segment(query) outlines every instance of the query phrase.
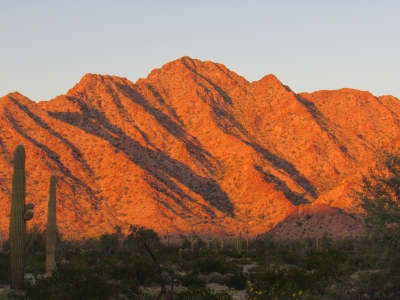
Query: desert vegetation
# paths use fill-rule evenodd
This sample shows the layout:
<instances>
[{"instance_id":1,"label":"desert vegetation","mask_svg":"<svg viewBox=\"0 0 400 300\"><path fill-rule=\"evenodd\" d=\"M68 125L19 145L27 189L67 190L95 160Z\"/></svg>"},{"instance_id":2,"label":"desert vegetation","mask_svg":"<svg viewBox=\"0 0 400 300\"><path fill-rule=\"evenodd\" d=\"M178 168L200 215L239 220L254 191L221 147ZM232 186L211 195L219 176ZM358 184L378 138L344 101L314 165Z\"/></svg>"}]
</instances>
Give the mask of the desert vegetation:
<instances>
[{"instance_id":1,"label":"desert vegetation","mask_svg":"<svg viewBox=\"0 0 400 300\"><path fill-rule=\"evenodd\" d=\"M33 204L25 204L24 148L20 144L15 151L9 240L1 243L0 256L0 299L202 299L399 299L400 259L399 253L400 223L400 155L386 152L368 176L364 177L362 186L355 192L360 206L364 210L367 227L365 235L357 238L332 239L326 235L314 238L292 239L273 239L268 231L252 239L242 239L242 235L204 240L193 234L170 237L168 230L162 239L153 229L131 224L129 228L115 227L113 232L105 233L98 237L82 240L72 240L57 233L55 208L56 196L56 179L53 175L50 180L48 218L46 229L34 226L27 232L25 222L33 218Z\"/></svg>"},{"instance_id":2,"label":"desert vegetation","mask_svg":"<svg viewBox=\"0 0 400 300\"><path fill-rule=\"evenodd\" d=\"M183 236L167 245L165 238L161 239L154 231L142 227L137 229L143 234L122 234L121 228L116 228L113 233L105 234L98 238L79 241L69 241L58 236L56 252L56 268L50 277L46 276L46 233L35 228L28 232L25 271L28 275L18 290L3 289L0 299L156 299L161 290L160 279L168 291L174 291L174 299L396 299L397 291L395 279L385 277L388 270L381 265L383 257L377 248L371 249L369 238L332 240L325 236L321 239L289 240L270 241L268 246L263 235L249 242L249 250L244 249L239 253L235 239L225 240L224 251L216 240L208 245L198 237L199 251L192 251L190 240ZM0 258L0 283L4 288L10 284L10 260L9 243L5 242ZM151 250L161 267L158 274L157 265L145 247L144 242ZM392 266L385 265L394 272Z\"/></svg>"}]
</instances>

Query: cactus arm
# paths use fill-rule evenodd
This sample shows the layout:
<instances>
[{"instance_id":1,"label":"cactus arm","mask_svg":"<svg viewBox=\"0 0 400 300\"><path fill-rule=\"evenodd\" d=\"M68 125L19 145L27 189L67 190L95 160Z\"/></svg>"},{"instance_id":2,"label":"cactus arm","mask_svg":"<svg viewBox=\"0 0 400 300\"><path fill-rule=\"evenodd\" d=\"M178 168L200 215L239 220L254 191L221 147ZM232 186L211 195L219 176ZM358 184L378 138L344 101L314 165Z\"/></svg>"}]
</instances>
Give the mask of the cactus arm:
<instances>
[{"instance_id":1,"label":"cactus arm","mask_svg":"<svg viewBox=\"0 0 400 300\"><path fill-rule=\"evenodd\" d=\"M34 214L33 210L28 210L26 211L25 211L24 215L23 219L24 217L24 221L28 221L32 219L34 215Z\"/></svg>"}]
</instances>

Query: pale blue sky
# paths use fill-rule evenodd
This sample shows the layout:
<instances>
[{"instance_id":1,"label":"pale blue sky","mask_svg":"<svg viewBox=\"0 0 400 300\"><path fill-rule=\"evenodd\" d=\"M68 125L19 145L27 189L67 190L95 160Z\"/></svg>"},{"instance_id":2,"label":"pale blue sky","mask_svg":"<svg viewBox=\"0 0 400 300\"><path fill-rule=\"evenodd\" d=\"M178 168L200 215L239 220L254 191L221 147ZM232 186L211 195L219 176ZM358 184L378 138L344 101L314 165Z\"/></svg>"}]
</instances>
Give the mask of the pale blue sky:
<instances>
[{"instance_id":1,"label":"pale blue sky","mask_svg":"<svg viewBox=\"0 0 400 300\"><path fill-rule=\"evenodd\" d=\"M146 77L151 70L185 55L195 58L223 63L231 70L251 81L258 80L271 73L296 92L335 89L346 87L371 91L375 96L390 94L400 99L400 0L355 1L351 0L319 1L278 0L270 1L201 0L125 1L27 1L0 0L0 97L16 90L33 100L48 100L65 93L78 82L85 73L99 73L126 77L134 82L139 78Z\"/></svg>"}]
</instances>

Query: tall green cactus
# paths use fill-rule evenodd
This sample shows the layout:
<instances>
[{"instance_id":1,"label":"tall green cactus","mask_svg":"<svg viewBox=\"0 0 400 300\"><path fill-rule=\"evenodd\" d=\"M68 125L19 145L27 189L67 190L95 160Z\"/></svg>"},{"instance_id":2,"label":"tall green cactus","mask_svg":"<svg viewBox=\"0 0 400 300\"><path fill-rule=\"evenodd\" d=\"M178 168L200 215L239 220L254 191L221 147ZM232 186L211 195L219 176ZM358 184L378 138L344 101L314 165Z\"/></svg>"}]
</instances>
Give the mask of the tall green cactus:
<instances>
[{"instance_id":1,"label":"tall green cactus","mask_svg":"<svg viewBox=\"0 0 400 300\"><path fill-rule=\"evenodd\" d=\"M46 228L46 234L47 238L46 247L46 277L51 277L52 273L55 268L55 261L56 239L57 226L56 223L56 176L52 175L50 179L49 197L48 206L48 212Z\"/></svg>"},{"instance_id":2,"label":"tall green cactus","mask_svg":"<svg viewBox=\"0 0 400 300\"><path fill-rule=\"evenodd\" d=\"M271 244L270 237L270 232L265 232L264 238L265 250L265 257L266 267L268 268L270 267L271 259L271 251L270 242Z\"/></svg>"},{"instance_id":3,"label":"tall green cactus","mask_svg":"<svg viewBox=\"0 0 400 300\"><path fill-rule=\"evenodd\" d=\"M32 219L33 215L33 209L34 205L31 203L25 205L26 190L25 167L25 150L23 145L18 145L15 150L14 155L14 170L12 180L12 189L11 200L9 238L10 242L11 258L10 256L11 268L10 285L11 289L16 289L20 288L24 279L25 255L26 233L26 221Z\"/></svg>"}]
</instances>

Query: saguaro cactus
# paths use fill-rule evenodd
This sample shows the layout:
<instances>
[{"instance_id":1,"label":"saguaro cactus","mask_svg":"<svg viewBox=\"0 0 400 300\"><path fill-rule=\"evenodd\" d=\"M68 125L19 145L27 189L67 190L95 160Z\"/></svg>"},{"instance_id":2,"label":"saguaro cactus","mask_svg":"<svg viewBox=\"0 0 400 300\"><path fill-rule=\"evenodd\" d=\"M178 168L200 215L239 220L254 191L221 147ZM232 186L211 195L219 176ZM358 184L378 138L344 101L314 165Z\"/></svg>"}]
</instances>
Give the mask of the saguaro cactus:
<instances>
[{"instance_id":1,"label":"saguaro cactus","mask_svg":"<svg viewBox=\"0 0 400 300\"><path fill-rule=\"evenodd\" d=\"M213 245L214 244L215 255L216 254L220 253L219 252L219 241L217 237L214 241Z\"/></svg>"},{"instance_id":2,"label":"saguaro cactus","mask_svg":"<svg viewBox=\"0 0 400 300\"><path fill-rule=\"evenodd\" d=\"M198 255L199 247L197 238L194 238L192 249L193 254L197 256Z\"/></svg>"},{"instance_id":3,"label":"saguaro cactus","mask_svg":"<svg viewBox=\"0 0 400 300\"><path fill-rule=\"evenodd\" d=\"M238 240L238 254L241 255L242 253L242 232L240 232Z\"/></svg>"},{"instance_id":4,"label":"saguaro cactus","mask_svg":"<svg viewBox=\"0 0 400 300\"><path fill-rule=\"evenodd\" d=\"M49 197L48 206L48 212L46 228L47 241L46 246L46 276L51 278L52 273L55 268L55 260L56 238L57 227L56 222L56 176L52 175L50 179Z\"/></svg>"},{"instance_id":5,"label":"saguaro cactus","mask_svg":"<svg viewBox=\"0 0 400 300\"><path fill-rule=\"evenodd\" d=\"M246 230L246 250L249 251L249 232L250 231Z\"/></svg>"},{"instance_id":6,"label":"saguaro cactus","mask_svg":"<svg viewBox=\"0 0 400 300\"><path fill-rule=\"evenodd\" d=\"M265 252L265 257L266 265L268 268L270 267L271 257L270 237L270 232L266 232L264 236Z\"/></svg>"},{"instance_id":7,"label":"saguaro cactus","mask_svg":"<svg viewBox=\"0 0 400 300\"><path fill-rule=\"evenodd\" d=\"M321 251L321 247L320 242L318 237L316 237L316 251L319 252Z\"/></svg>"},{"instance_id":8,"label":"saguaro cactus","mask_svg":"<svg viewBox=\"0 0 400 300\"><path fill-rule=\"evenodd\" d=\"M25 255L26 233L26 221L32 219L34 205L31 203L25 205L26 189L25 166L25 150L23 145L18 145L15 150L14 157L14 170L12 180L12 189L11 200L9 237L10 243L11 256L10 258L11 266L10 287L13 289L19 289L24 279Z\"/></svg>"}]
</instances>

